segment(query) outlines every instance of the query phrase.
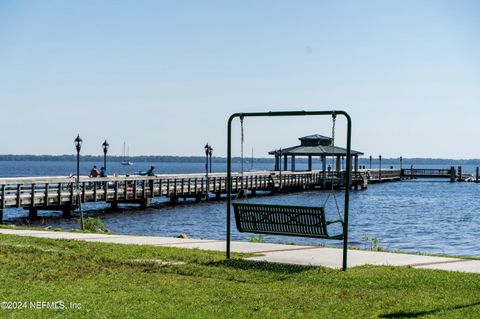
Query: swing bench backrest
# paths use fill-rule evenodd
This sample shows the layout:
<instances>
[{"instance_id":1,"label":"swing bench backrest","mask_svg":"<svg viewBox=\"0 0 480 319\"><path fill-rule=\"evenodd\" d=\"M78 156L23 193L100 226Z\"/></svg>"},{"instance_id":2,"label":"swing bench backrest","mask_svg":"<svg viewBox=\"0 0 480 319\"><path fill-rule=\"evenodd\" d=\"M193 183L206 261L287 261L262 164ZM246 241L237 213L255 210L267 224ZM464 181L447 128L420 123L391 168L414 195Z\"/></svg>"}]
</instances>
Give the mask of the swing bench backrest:
<instances>
[{"instance_id":1,"label":"swing bench backrest","mask_svg":"<svg viewBox=\"0 0 480 319\"><path fill-rule=\"evenodd\" d=\"M332 236L328 234L327 226L333 223L341 223L343 232L343 221L339 220L331 221L326 221L324 207L316 207L294 206L264 204L238 203L232 203L234 210L237 229L241 232L250 232L254 233L306 237L311 237L327 239L343 239L343 234L339 234Z\"/></svg>"}]
</instances>

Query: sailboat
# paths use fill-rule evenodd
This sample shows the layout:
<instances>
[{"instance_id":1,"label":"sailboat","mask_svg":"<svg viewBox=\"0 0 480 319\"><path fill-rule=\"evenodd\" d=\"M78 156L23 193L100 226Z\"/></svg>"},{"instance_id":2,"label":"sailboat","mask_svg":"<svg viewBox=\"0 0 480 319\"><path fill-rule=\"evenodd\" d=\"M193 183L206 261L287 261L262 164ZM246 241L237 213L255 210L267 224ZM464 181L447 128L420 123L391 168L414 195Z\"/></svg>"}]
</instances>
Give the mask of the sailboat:
<instances>
[{"instance_id":1,"label":"sailboat","mask_svg":"<svg viewBox=\"0 0 480 319\"><path fill-rule=\"evenodd\" d=\"M129 153L129 145L128 147L124 141L123 150L122 149L123 162L122 160L121 165L125 165L129 166L133 165L133 162L128 161Z\"/></svg>"},{"instance_id":2,"label":"sailboat","mask_svg":"<svg viewBox=\"0 0 480 319\"><path fill-rule=\"evenodd\" d=\"M253 153L253 149L252 147L251 156L251 163L250 161L251 166L249 170L246 171L250 172L255 172L256 170L254 168L254 160Z\"/></svg>"}]
</instances>

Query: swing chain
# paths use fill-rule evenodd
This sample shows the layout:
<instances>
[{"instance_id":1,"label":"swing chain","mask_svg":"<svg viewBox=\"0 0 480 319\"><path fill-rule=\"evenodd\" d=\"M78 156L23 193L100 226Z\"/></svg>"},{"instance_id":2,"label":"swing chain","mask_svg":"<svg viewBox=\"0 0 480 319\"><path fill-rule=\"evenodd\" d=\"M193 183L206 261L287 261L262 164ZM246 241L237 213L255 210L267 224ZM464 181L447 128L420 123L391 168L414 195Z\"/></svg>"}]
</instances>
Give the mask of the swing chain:
<instances>
[{"instance_id":1,"label":"swing chain","mask_svg":"<svg viewBox=\"0 0 480 319\"><path fill-rule=\"evenodd\" d=\"M333 169L335 161L335 143L336 121L336 114L334 111L332 114L332 137L331 146L332 160L330 176L331 188L329 193L328 194L323 206L325 207L331 195L333 196L338 215L340 220L343 220L342 215L341 217L340 209L335 192L334 187L334 174L335 176Z\"/></svg>"},{"instance_id":2,"label":"swing chain","mask_svg":"<svg viewBox=\"0 0 480 319\"><path fill-rule=\"evenodd\" d=\"M241 170L242 184L242 188L243 190L243 185L244 167L244 116L242 115L240 116L241 130Z\"/></svg>"},{"instance_id":3,"label":"swing chain","mask_svg":"<svg viewBox=\"0 0 480 319\"><path fill-rule=\"evenodd\" d=\"M240 189L235 199L237 200L238 199L242 197L246 198L246 193L244 189L244 118L243 114L240 115L241 133L241 162L240 183Z\"/></svg>"},{"instance_id":4,"label":"swing chain","mask_svg":"<svg viewBox=\"0 0 480 319\"><path fill-rule=\"evenodd\" d=\"M332 155L335 154L335 140L336 122L336 114L334 113L332 113L332 134L331 151ZM333 193L334 187L334 182L333 184L334 177L333 170L335 158L335 156L332 156L332 160L331 171L332 172L331 177L331 189Z\"/></svg>"}]
</instances>

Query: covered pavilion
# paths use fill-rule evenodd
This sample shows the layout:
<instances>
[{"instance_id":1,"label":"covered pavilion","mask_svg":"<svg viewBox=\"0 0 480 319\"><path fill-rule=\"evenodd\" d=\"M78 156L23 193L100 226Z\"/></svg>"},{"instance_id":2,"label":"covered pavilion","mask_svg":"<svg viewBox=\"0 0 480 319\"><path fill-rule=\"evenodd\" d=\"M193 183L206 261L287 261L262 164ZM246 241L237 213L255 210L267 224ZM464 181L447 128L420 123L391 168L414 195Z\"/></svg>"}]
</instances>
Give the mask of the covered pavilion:
<instances>
[{"instance_id":1,"label":"covered pavilion","mask_svg":"<svg viewBox=\"0 0 480 319\"><path fill-rule=\"evenodd\" d=\"M312 171L312 157L320 157L322 164L322 171L327 171L327 157L335 157L335 167L330 168L337 171L341 171L341 159L346 156L347 150L344 148L332 145L332 138L317 134L306 136L299 138L301 145L290 147L272 151L268 153L275 156L275 170L277 171L281 170L281 162L283 156L283 170L288 170L288 158L290 155L291 171L295 171L295 161L296 157L308 157L308 171ZM354 170L358 172L358 157L364 154L362 152L351 150L352 161Z\"/></svg>"}]
</instances>

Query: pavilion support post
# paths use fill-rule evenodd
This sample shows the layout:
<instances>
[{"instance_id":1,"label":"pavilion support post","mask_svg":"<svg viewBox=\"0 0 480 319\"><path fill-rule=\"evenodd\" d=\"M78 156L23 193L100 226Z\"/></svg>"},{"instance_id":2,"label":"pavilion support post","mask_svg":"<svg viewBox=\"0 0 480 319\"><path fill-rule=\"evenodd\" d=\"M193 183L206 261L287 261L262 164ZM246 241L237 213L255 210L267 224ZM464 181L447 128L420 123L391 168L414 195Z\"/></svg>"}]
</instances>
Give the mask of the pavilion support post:
<instances>
[{"instance_id":1,"label":"pavilion support post","mask_svg":"<svg viewBox=\"0 0 480 319\"><path fill-rule=\"evenodd\" d=\"M312 171L312 157L310 154L308 157L308 171Z\"/></svg>"},{"instance_id":2,"label":"pavilion support post","mask_svg":"<svg viewBox=\"0 0 480 319\"><path fill-rule=\"evenodd\" d=\"M295 157L293 154L291 157L291 171L295 171Z\"/></svg>"},{"instance_id":3,"label":"pavilion support post","mask_svg":"<svg viewBox=\"0 0 480 319\"><path fill-rule=\"evenodd\" d=\"M358 155L355 155L354 158L354 171L357 172L358 172L359 165L358 164Z\"/></svg>"},{"instance_id":4,"label":"pavilion support post","mask_svg":"<svg viewBox=\"0 0 480 319\"><path fill-rule=\"evenodd\" d=\"M335 169L338 173L339 172L341 167L341 158L340 156L336 156L336 162L335 167L336 165Z\"/></svg>"},{"instance_id":5,"label":"pavilion support post","mask_svg":"<svg viewBox=\"0 0 480 319\"><path fill-rule=\"evenodd\" d=\"M476 171L475 180L478 184L479 181L479 167L476 167Z\"/></svg>"},{"instance_id":6,"label":"pavilion support post","mask_svg":"<svg viewBox=\"0 0 480 319\"><path fill-rule=\"evenodd\" d=\"M326 187L326 156L321 156L322 166L322 188L325 189Z\"/></svg>"},{"instance_id":7,"label":"pavilion support post","mask_svg":"<svg viewBox=\"0 0 480 319\"><path fill-rule=\"evenodd\" d=\"M284 155L284 171L287 171L288 169L288 156L286 155Z\"/></svg>"},{"instance_id":8,"label":"pavilion support post","mask_svg":"<svg viewBox=\"0 0 480 319\"><path fill-rule=\"evenodd\" d=\"M280 169L280 160L279 156L275 156L275 166L274 170L277 171L281 170Z\"/></svg>"}]
</instances>

